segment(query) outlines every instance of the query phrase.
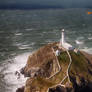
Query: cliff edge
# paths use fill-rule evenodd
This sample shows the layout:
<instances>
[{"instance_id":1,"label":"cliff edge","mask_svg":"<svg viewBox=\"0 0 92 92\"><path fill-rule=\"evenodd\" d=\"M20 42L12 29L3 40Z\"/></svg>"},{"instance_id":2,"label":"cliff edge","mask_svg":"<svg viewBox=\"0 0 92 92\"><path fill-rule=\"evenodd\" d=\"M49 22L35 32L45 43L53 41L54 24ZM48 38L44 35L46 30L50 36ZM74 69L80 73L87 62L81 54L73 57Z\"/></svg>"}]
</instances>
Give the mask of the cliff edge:
<instances>
[{"instance_id":1,"label":"cliff edge","mask_svg":"<svg viewBox=\"0 0 92 92\"><path fill-rule=\"evenodd\" d=\"M29 56L28 59L27 63L24 68L21 69L21 73L26 77L28 77L27 81L26 82L24 87L17 89L17 91L15 92L92 92L92 55L87 53L83 51L77 51L76 48L74 52L74 50L69 50L69 51L64 49L63 47L59 47L59 43L55 42L56 43L51 43L44 46L40 48ZM58 50L58 54L57 52Z\"/></svg>"}]
</instances>

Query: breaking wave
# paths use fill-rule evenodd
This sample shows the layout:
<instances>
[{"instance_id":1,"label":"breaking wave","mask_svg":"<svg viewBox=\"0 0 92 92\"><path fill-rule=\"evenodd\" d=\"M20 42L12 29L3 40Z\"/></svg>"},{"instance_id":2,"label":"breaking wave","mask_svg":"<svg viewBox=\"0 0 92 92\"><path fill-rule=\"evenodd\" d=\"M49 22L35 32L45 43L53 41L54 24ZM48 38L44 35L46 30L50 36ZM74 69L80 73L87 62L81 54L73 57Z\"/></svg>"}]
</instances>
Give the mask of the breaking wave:
<instances>
[{"instance_id":1,"label":"breaking wave","mask_svg":"<svg viewBox=\"0 0 92 92\"><path fill-rule=\"evenodd\" d=\"M19 80L15 74L15 72L20 70L21 68L25 66L27 59L30 54L31 53L26 53L19 55L14 58L11 60L12 59L5 61L6 62L2 64L0 68L0 76L1 74L0 79L3 79L1 80L0 81L4 81L0 83L4 83L3 84L0 85L3 85L4 84L5 88L3 86L2 91L6 89L6 92L15 92L16 89L22 86L24 86L24 84L26 80L27 79L23 77L25 76L21 75L20 76Z\"/></svg>"}]
</instances>

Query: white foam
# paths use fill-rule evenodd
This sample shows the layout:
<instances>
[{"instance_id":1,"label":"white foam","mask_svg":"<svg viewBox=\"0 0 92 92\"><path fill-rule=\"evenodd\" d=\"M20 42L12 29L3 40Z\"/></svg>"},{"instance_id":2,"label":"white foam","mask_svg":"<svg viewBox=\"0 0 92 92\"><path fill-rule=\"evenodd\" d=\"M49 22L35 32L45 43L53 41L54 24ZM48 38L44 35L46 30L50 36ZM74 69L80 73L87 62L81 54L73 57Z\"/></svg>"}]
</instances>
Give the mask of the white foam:
<instances>
[{"instance_id":1,"label":"white foam","mask_svg":"<svg viewBox=\"0 0 92 92\"><path fill-rule=\"evenodd\" d=\"M18 47L20 49L28 49L33 47L30 47L30 44L26 44L18 43L14 43L13 45ZM33 42L32 45L34 45Z\"/></svg>"},{"instance_id":2,"label":"white foam","mask_svg":"<svg viewBox=\"0 0 92 92\"><path fill-rule=\"evenodd\" d=\"M51 40L47 40L44 42L49 43L54 42Z\"/></svg>"},{"instance_id":3,"label":"white foam","mask_svg":"<svg viewBox=\"0 0 92 92\"><path fill-rule=\"evenodd\" d=\"M22 75L20 76L20 79L17 79L17 76L15 74L16 71L19 71L22 67L24 67L26 64L28 56L30 55L30 53L21 54L21 55L16 56L13 60L14 61L13 63L9 63L3 66L0 70L0 71L2 71L5 76L4 79L5 82L6 82L6 84L10 85L8 88L9 89L9 91L7 90L7 92L15 92L17 88L19 88L19 87L24 86L26 80L26 78L24 78L24 76ZM5 70L4 68L6 68ZM3 71L2 70L3 70Z\"/></svg>"},{"instance_id":4,"label":"white foam","mask_svg":"<svg viewBox=\"0 0 92 92\"><path fill-rule=\"evenodd\" d=\"M30 44L32 46L36 44L37 43L33 42Z\"/></svg>"},{"instance_id":5,"label":"white foam","mask_svg":"<svg viewBox=\"0 0 92 92\"><path fill-rule=\"evenodd\" d=\"M22 45L17 47L20 49L26 49L33 48L28 45Z\"/></svg>"},{"instance_id":6,"label":"white foam","mask_svg":"<svg viewBox=\"0 0 92 92\"><path fill-rule=\"evenodd\" d=\"M76 42L75 40L76 44L84 44L84 42L82 41L76 40Z\"/></svg>"},{"instance_id":7,"label":"white foam","mask_svg":"<svg viewBox=\"0 0 92 92\"><path fill-rule=\"evenodd\" d=\"M22 33L17 33L14 35L18 36L22 35Z\"/></svg>"},{"instance_id":8,"label":"white foam","mask_svg":"<svg viewBox=\"0 0 92 92\"><path fill-rule=\"evenodd\" d=\"M31 28L29 28L27 29L24 30L30 31L34 29Z\"/></svg>"},{"instance_id":9,"label":"white foam","mask_svg":"<svg viewBox=\"0 0 92 92\"><path fill-rule=\"evenodd\" d=\"M88 37L89 40L92 40L92 37Z\"/></svg>"},{"instance_id":10,"label":"white foam","mask_svg":"<svg viewBox=\"0 0 92 92\"><path fill-rule=\"evenodd\" d=\"M91 54L92 54L92 48L84 47L84 49L82 49L82 50Z\"/></svg>"}]
</instances>

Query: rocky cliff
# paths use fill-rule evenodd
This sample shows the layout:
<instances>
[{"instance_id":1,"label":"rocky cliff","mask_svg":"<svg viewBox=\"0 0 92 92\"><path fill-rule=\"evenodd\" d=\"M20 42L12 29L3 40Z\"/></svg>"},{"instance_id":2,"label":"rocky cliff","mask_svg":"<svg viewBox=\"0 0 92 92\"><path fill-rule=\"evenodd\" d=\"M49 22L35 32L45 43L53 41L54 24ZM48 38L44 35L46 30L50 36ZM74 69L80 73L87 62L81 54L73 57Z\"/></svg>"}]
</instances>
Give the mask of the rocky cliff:
<instances>
[{"instance_id":1,"label":"rocky cliff","mask_svg":"<svg viewBox=\"0 0 92 92\"><path fill-rule=\"evenodd\" d=\"M20 88L15 92L92 92L92 55L82 51L77 51L77 52L73 50L69 51L65 50L63 47L59 47L59 45L57 42L55 43L48 44L42 47L36 51L31 55L28 58L27 64L26 64L24 68L21 69L21 73L26 77L28 77L28 78L25 84L25 87ZM57 52L55 51L59 50L59 52L58 57L55 52Z\"/></svg>"}]
</instances>

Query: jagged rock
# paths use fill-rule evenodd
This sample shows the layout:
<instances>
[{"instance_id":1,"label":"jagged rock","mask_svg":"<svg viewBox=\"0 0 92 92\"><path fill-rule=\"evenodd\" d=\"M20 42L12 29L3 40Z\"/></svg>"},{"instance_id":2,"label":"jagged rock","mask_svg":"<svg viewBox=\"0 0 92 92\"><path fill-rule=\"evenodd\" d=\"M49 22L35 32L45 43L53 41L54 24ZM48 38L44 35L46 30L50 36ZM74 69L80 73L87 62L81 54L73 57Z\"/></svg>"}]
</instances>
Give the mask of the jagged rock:
<instances>
[{"instance_id":1,"label":"jagged rock","mask_svg":"<svg viewBox=\"0 0 92 92\"><path fill-rule=\"evenodd\" d=\"M26 65L22 70L22 74L23 74L28 77L29 77L26 82L26 83L25 87L24 92L57 92L92 92L92 55L82 51L80 51L77 53L76 53L73 51L69 51L69 53L72 59L72 62L70 67L69 70L67 70L69 66L70 62L70 60L69 56L65 50L61 49L58 48L58 43L53 43L46 45L39 49L30 56L29 57ZM54 52L53 54L53 52L52 48L56 48L53 50L55 50L59 49L61 51L60 55L56 57ZM61 68L59 69L58 63L57 62L57 58ZM62 85L64 85L64 87L62 86L57 86L61 84ZM67 72L69 76L67 78ZM62 82L63 78L65 80ZM33 77L32 75L33 73Z\"/></svg>"},{"instance_id":2,"label":"jagged rock","mask_svg":"<svg viewBox=\"0 0 92 92\"><path fill-rule=\"evenodd\" d=\"M22 87L17 89L16 92L24 92L24 86Z\"/></svg>"}]
</instances>

